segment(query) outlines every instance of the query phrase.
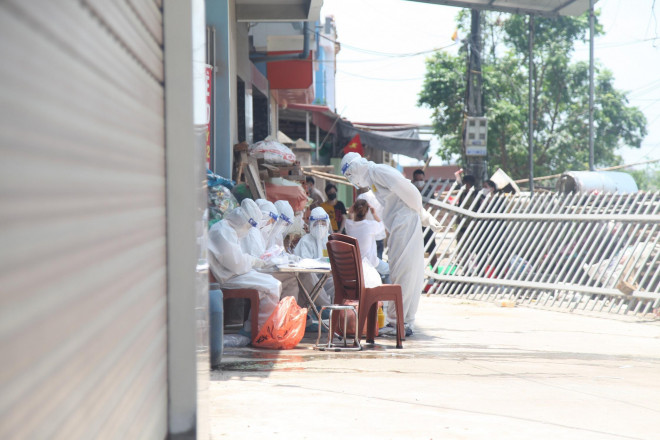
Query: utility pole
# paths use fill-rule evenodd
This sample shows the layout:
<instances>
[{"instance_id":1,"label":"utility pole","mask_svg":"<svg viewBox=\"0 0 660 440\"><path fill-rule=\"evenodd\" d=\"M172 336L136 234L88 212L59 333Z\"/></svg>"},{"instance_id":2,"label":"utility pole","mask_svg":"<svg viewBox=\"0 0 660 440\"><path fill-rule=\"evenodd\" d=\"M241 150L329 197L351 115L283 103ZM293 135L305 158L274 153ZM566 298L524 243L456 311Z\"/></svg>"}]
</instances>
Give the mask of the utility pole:
<instances>
[{"instance_id":1,"label":"utility pole","mask_svg":"<svg viewBox=\"0 0 660 440\"><path fill-rule=\"evenodd\" d=\"M534 132L534 90L533 86L534 74L533 53L534 41L534 16L530 14L529 18L528 27L529 31L528 36L528 42L529 46L528 51L529 64L528 91L528 108L529 112L528 117L528 140L529 144L528 148L529 174L529 191L532 196L534 192L534 160L533 156L534 148L534 140L533 136Z\"/></svg>"},{"instance_id":2,"label":"utility pole","mask_svg":"<svg viewBox=\"0 0 660 440\"><path fill-rule=\"evenodd\" d=\"M594 0L590 0L589 13L590 36L589 79L589 171L595 171L594 164L594 43L595 29Z\"/></svg>"},{"instance_id":3,"label":"utility pole","mask_svg":"<svg viewBox=\"0 0 660 440\"><path fill-rule=\"evenodd\" d=\"M480 17L480 11L476 9L471 9L471 29L469 47L469 59L467 77L467 111L468 117L483 117L482 88L481 54L482 54ZM464 149L466 155L468 174L472 174L477 181L477 185L480 185L486 177L487 169L486 155L473 155L467 153L467 140L464 136ZM465 137L467 130L464 130Z\"/></svg>"}]
</instances>

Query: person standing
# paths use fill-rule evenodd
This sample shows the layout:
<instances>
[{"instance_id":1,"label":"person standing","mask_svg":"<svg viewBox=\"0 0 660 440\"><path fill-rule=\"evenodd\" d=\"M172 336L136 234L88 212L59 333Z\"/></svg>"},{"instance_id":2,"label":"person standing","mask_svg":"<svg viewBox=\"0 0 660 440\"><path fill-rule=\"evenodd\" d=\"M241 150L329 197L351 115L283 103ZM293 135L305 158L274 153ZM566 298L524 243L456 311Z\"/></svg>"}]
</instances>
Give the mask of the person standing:
<instances>
[{"instance_id":1,"label":"person standing","mask_svg":"<svg viewBox=\"0 0 660 440\"><path fill-rule=\"evenodd\" d=\"M476 191L475 186L476 180L474 176L472 175L461 176L464 172L462 168L455 172L456 184L462 185L460 194L458 200L458 206L465 209L474 209ZM462 226L459 222L459 228L456 234L456 239L457 243L461 242L468 228L470 221L469 217L462 220Z\"/></svg>"},{"instance_id":2,"label":"person standing","mask_svg":"<svg viewBox=\"0 0 660 440\"><path fill-rule=\"evenodd\" d=\"M413 173L412 183L421 191L423 188L425 184L425 174L423 169L416 169Z\"/></svg>"},{"instance_id":3,"label":"person standing","mask_svg":"<svg viewBox=\"0 0 660 440\"><path fill-rule=\"evenodd\" d=\"M345 221L347 213L345 206L341 201L337 200L337 188L333 183L328 183L326 186L325 191L328 201L321 204L321 206L329 216L333 232L344 233Z\"/></svg>"},{"instance_id":4,"label":"person standing","mask_svg":"<svg viewBox=\"0 0 660 440\"><path fill-rule=\"evenodd\" d=\"M402 291L404 323L407 337L413 334L415 317L418 307L424 279L424 260L422 230L421 225L429 226L435 231L440 229L441 224L423 208L421 195L415 186L399 172L390 166L369 161L352 151L344 156L341 163L341 171L349 182L360 188L370 187L383 207L382 221L389 232L388 250L391 279L393 283L401 285ZM395 333L396 313L393 306L387 308L388 333Z\"/></svg>"},{"instance_id":5,"label":"person standing","mask_svg":"<svg viewBox=\"0 0 660 440\"><path fill-rule=\"evenodd\" d=\"M322 206L320 205L326 201L325 197L319 189L315 187L315 181L313 177L307 175L306 179L305 186L307 194L313 201L309 207L310 211L317 207Z\"/></svg>"},{"instance_id":6,"label":"person standing","mask_svg":"<svg viewBox=\"0 0 660 440\"><path fill-rule=\"evenodd\" d=\"M426 185L425 174L424 170L420 168L421 169L416 169L413 173L412 184L419 190L423 197L427 197L430 190L430 187L424 194L422 191ZM429 242L434 240L434 232L432 229L428 229L423 238L425 252L430 252L435 253L435 246L431 246L429 249ZM435 259L435 254L432 259L432 266Z\"/></svg>"}]
</instances>

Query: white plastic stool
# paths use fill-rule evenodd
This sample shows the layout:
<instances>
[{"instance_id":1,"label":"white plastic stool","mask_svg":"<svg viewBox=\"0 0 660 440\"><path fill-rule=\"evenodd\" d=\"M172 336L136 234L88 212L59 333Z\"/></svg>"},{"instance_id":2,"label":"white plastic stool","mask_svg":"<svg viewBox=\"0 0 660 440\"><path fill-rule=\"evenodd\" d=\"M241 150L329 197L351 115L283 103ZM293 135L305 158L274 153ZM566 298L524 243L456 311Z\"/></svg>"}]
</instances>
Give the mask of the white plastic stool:
<instances>
[{"instance_id":1,"label":"white plastic stool","mask_svg":"<svg viewBox=\"0 0 660 440\"><path fill-rule=\"evenodd\" d=\"M328 340L327 344L320 344L320 341L322 329L322 323L319 323L317 340L314 348L323 351L329 350L334 351L360 351L362 348L358 336L359 323L357 311L353 305L344 305L334 304L330 305L322 306L319 316L322 316L324 310L329 309L329 325ZM341 310L345 311L344 316L344 321L343 344L334 344L334 336L332 314L333 316L334 311L341 311ZM352 311L355 317L355 325L356 331L354 337L353 345L350 348L347 344L346 332L347 334L348 315L348 311Z\"/></svg>"}]
</instances>

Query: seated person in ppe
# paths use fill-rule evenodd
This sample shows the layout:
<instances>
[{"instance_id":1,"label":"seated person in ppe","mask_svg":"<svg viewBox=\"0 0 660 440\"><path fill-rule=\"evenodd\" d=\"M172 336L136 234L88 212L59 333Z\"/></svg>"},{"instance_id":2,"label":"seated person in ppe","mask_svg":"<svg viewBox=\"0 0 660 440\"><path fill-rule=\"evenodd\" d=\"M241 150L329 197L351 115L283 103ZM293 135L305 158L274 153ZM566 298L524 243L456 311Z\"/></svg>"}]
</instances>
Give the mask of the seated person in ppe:
<instances>
[{"instance_id":1,"label":"seated person in ppe","mask_svg":"<svg viewBox=\"0 0 660 440\"><path fill-rule=\"evenodd\" d=\"M251 288L259 291L260 303L258 321L259 328L263 325L274 310L279 302L281 290L281 283L270 275L258 272L253 269L263 266L264 261L245 252L241 247L240 240L246 236L250 230L257 226L255 218L260 219L262 214L256 203L250 199L244 199L239 207L227 213L224 218L211 228L208 235L209 265L211 272L219 284L221 289ZM244 346L250 342L250 319L247 319L241 333L244 337Z\"/></svg>"},{"instance_id":2,"label":"seated person in ppe","mask_svg":"<svg viewBox=\"0 0 660 440\"><path fill-rule=\"evenodd\" d=\"M310 233L302 237L294 250L294 254L302 258L316 259L328 256L326 244L330 233L332 233L329 216L323 208L317 207L311 211L309 219L309 229Z\"/></svg>"},{"instance_id":3,"label":"seated person in ppe","mask_svg":"<svg viewBox=\"0 0 660 440\"><path fill-rule=\"evenodd\" d=\"M263 199L258 199L254 202L260 207L261 215L257 228L251 228L246 236L241 241L241 246L244 251L252 256L261 258L264 254L266 250L266 241L274 223L278 219L277 211L272 203Z\"/></svg>"},{"instance_id":4,"label":"seated person in ppe","mask_svg":"<svg viewBox=\"0 0 660 440\"><path fill-rule=\"evenodd\" d=\"M376 236L381 227L380 219L374 208L369 206L366 200L362 199L358 199L351 208L348 215L353 217L346 220L346 231L348 235L357 239L361 257L366 270L367 264L377 271L381 278L383 283L390 284L390 276L389 265L377 257ZM373 215L374 220L369 220L366 217L369 212Z\"/></svg>"},{"instance_id":5,"label":"seated person in ppe","mask_svg":"<svg viewBox=\"0 0 660 440\"><path fill-rule=\"evenodd\" d=\"M303 236L298 243L293 253L301 258L310 259L315 259L327 257L327 247L328 235L332 233L331 229L329 216L323 208L317 207L311 211L309 219L309 227L310 233ZM318 307L332 304L334 297L334 283L331 276L329 277L315 302ZM304 274L312 276L314 282L312 286L319 280L316 274ZM305 286L307 289L307 282Z\"/></svg>"},{"instance_id":6,"label":"seated person in ppe","mask_svg":"<svg viewBox=\"0 0 660 440\"><path fill-rule=\"evenodd\" d=\"M262 199L257 199L256 202L260 209L262 213L262 221L264 221L264 226L260 230L265 244L275 223L279 217L278 210L272 202ZM270 219L266 220L267 216Z\"/></svg>"},{"instance_id":7,"label":"seated person in ppe","mask_svg":"<svg viewBox=\"0 0 660 440\"><path fill-rule=\"evenodd\" d=\"M278 219L273 225L267 240L266 241L266 250L271 251L277 249L280 253L284 253L284 239L288 233L289 229L293 223L294 213L292 208L288 201L279 200L274 203L274 206L277 210Z\"/></svg>"},{"instance_id":8,"label":"seated person in ppe","mask_svg":"<svg viewBox=\"0 0 660 440\"><path fill-rule=\"evenodd\" d=\"M286 252L283 244L285 238L293 224L294 212L289 202L284 200L280 200L273 203L278 212L278 218L273 227L268 238L266 248L266 260L270 259L276 264L284 264L299 262L299 257ZM300 290L297 277L294 273L278 273L276 272L271 275L281 282L282 286L281 297L292 296L296 299L296 302L300 304ZM317 279L314 274L300 274L300 279L309 293L313 287Z\"/></svg>"},{"instance_id":9,"label":"seated person in ppe","mask_svg":"<svg viewBox=\"0 0 660 440\"><path fill-rule=\"evenodd\" d=\"M418 189L397 170L388 165L374 163L363 158L358 153L350 152L342 157L341 168L342 174L357 188L370 187L383 207L382 221L389 233L388 241L390 274L392 283L401 285L402 291L404 323L407 337L413 334L415 317L423 287L425 265L422 232L422 225L429 226L435 231L440 230L441 224L423 208L421 196ZM388 307L386 320L390 329L395 333L396 312L393 307Z\"/></svg>"}]
</instances>

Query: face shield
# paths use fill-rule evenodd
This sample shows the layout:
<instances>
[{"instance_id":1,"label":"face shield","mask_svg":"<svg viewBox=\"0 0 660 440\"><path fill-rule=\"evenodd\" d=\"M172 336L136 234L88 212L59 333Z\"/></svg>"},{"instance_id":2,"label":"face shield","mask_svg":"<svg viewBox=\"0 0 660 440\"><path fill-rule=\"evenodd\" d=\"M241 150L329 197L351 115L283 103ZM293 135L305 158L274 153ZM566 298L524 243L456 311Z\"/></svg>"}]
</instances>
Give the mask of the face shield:
<instances>
[{"instance_id":1,"label":"face shield","mask_svg":"<svg viewBox=\"0 0 660 440\"><path fill-rule=\"evenodd\" d=\"M322 220L317 220L314 224L310 226L310 233L316 240L320 240L327 239L328 234L329 230L328 226L330 221Z\"/></svg>"},{"instance_id":2,"label":"face shield","mask_svg":"<svg viewBox=\"0 0 660 440\"><path fill-rule=\"evenodd\" d=\"M329 217L323 208L317 207L312 210L309 217L310 233L317 241L327 240L327 236L331 233Z\"/></svg>"},{"instance_id":3,"label":"face shield","mask_svg":"<svg viewBox=\"0 0 660 440\"><path fill-rule=\"evenodd\" d=\"M255 221L244 211L242 207L238 207L226 214L224 218L235 231L238 237L242 238L246 236L250 228L256 225L256 221Z\"/></svg>"},{"instance_id":4,"label":"face shield","mask_svg":"<svg viewBox=\"0 0 660 440\"><path fill-rule=\"evenodd\" d=\"M283 240L290 226L293 222L289 217L284 214L280 214L278 220L273 224L268 237L267 242L267 248L277 245L283 247Z\"/></svg>"},{"instance_id":5,"label":"face shield","mask_svg":"<svg viewBox=\"0 0 660 440\"><path fill-rule=\"evenodd\" d=\"M368 171L369 169L367 160L358 155L351 160L344 162L342 166L342 172L349 182L358 188L363 188L370 187L371 183ZM348 153L344 159L346 159L352 153Z\"/></svg>"},{"instance_id":6,"label":"face shield","mask_svg":"<svg viewBox=\"0 0 660 440\"><path fill-rule=\"evenodd\" d=\"M262 236L265 242L266 242L271 231L273 225L279 217L277 209L273 203L268 201L264 199L258 199L255 201L259 207L261 211L262 217L261 221L259 223L259 228Z\"/></svg>"}]
</instances>

